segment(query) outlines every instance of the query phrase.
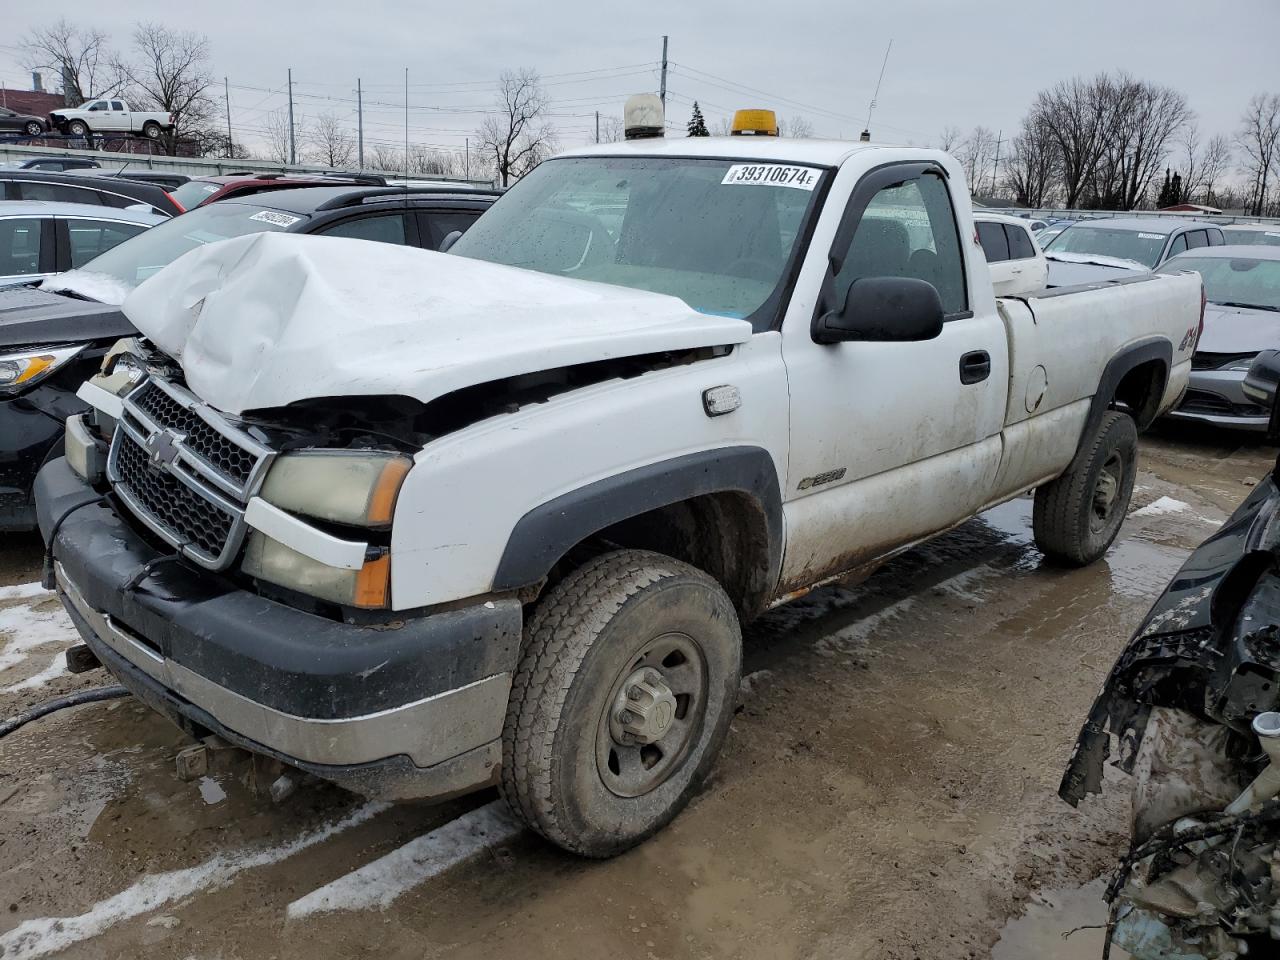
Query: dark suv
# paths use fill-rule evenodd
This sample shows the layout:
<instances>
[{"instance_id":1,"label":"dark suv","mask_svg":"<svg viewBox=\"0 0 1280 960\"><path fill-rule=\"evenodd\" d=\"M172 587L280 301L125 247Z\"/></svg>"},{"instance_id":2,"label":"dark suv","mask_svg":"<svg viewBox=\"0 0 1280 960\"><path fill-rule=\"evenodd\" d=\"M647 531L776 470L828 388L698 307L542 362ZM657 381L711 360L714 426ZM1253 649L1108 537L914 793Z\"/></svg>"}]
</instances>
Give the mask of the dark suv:
<instances>
[{"instance_id":1,"label":"dark suv","mask_svg":"<svg viewBox=\"0 0 1280 960\"><path fill-rule=\"evenodd\" d=\"M157 185L129 180L96 176L86 171L81 174L9 168L0 168L0 200L38 200L92 204L120 208L145 205L162 215L172 217L184 211L163 188Z\"/></svg>"},{"instance_id":2,"label":"dark suv","mask_svg":"<svg viewBox=\"0 0 1280 960\"><path fill-rule=\"evenodd\" d=\"M438 249L449 234L466 229L497 197L499 192L444 184L437 188L358 187L348 186L308 187L219 201L165 222L38 288L31 285L0 291L0 530L31 529L35 523L31 483L44 462L62 455L63 425L67 416L88 409L74 394L99 367L101 358L116 339L136 333L118 306L131 289L188 251L212 241L268 231L345 237Z\"/></svg>"}]
</instances>

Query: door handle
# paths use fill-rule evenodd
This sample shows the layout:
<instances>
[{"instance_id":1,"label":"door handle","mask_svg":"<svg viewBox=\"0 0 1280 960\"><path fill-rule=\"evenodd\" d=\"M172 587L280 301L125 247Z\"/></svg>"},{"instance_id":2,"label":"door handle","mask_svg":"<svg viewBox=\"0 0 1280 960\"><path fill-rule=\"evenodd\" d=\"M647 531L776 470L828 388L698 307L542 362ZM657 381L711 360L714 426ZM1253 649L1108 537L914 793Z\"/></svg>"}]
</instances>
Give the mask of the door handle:
<instances>
[{"instance_id":1,"label":"door handle","mask_svg":"<svg viewBox=\"0 0 1280 960\"><path fill-rule=\"evenodd\" d=\"M959 372L961 384L974 384L985 380L989 377L991 370L991 362L989 353L984 350L966 352L959 360Z\"/></svg>"}]
</instances>

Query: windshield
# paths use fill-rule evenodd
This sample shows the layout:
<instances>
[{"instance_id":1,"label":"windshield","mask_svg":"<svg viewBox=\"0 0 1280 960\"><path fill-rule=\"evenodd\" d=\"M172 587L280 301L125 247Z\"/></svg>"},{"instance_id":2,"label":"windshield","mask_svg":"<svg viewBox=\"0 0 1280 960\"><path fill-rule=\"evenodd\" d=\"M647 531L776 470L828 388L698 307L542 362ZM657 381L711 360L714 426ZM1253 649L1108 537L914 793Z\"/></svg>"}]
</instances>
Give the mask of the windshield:
<instances>
[{"instance_id":1,"label":"windshield","mask_svg":"<svg viewBox=\"0 0 1280 960\"><path fill-rule=\"evenodd\" d=\"M1052 242L1050 250L1055 253L1068 253L1105 256L1133 260L1150 268L1155 266L1165 245L1167 234L1155 232L1075 225L1062 231Z\"/></svg>"},{"instance_id":2,"label":"windshield","mask_svg":"<svg viewBox=\"0 0 1280 960\"><path fill-rule=\"evenodd\" d=\"M1280 261L1243 258L1179 256L1171 260L1162 269L1162 273L1189 270L1198 272L1202 279L1207 300L1213 303L1252 307L1280 312Z\"/></svg>"},{"instance_id":3,"label":"windshield","mask_svg":"<svg viewBox=\"0 0 1280 960\"><path fill-rule=\"evenodd\" d=\"M1224 242L1229 245L1280 245L1280 225L1273 230L1251 230L1223 228Z\"/></svg>"},{"instance_id":4,"label":"windshield","mask_svg":"<svg viewBox=\"0 0 1280 960\"><path fill-rule=\"evenodd\" d=\"M170 195L181 205L184 210L192 210L202 203L211 195L220 189L221 184L197 180L191 180L170 191Z\"/></svg>"},{"instance_id":5,"label":"windshield","mask_svg":"<svg viewBox=\"0 0 1280 960\"><path fill-rule=\"evenodd\" d=\"M699 312L746 319L760 309L779 286L786 265L809 214L822 172L813 167L775 163L743 163L730 160L638 157L586 157L549 160L523 179L456 242L451 253L551 274L674 295Z\"/></svg>"},{"instance_id":6,"label":"windshield","mask_svg":"<svg viewBox=\"0 0 1280 960\"><path fill-rule=\"evenodd\" d=\"M88 262L79 270L59 278L73 291L75 273L110 276L131 289L188 251L209 243L259 232L284 230L304 219L301 215L268 209L255 205L223 201L184 214L166 221Z\"/></svg>"}]
</instances>

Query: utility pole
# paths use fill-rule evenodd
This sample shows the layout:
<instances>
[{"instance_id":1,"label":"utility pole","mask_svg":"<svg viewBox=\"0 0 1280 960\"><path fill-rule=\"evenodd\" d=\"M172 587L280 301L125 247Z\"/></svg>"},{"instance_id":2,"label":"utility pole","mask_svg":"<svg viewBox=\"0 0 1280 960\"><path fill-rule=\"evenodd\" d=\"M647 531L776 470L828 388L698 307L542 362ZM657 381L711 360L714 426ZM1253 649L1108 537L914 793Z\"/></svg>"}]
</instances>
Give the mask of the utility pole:
<instances>
[{"instance_id":1,"label":"utility pole","mask_svg":"<svg viewBox=\"0 0 1280 960\"><path fill-rule=\"evenodd\" d=\"M599 110L595 111L595 144L600 144Z\"/></svg>"},{"instance_id":2,"label":"utility pole","mask_svg":"<svg viewBox=\"0 0 1280 960\"><path fill-rule=\"evenodd\" d=\"M288 84L289 104L288 108L289 126L289 147L290 165L296 165L296 150L292 74L291 67L288 70Z\"/></svg>"},{"instance_id":3,"label":"utility pole","mask_svg":"<svg viewBox=\"0 0 1280 960\"><path fill-rule=\"evenodd\" d=\"M231 160L233 152L233 145L230 102L229 95L229 79L224 75L224 90L226 102L227 134L227 158Z\"/></svg>"},{"instance_id":4,"label":"utility pole","mask_svg":"<svg viewBox=\"0 0 1280 960\"><path fill-rule=\"evenodd\" d=\"M409 169L409 71L407 67L405 69L405 100L404 127L405 131L404 140L404 178L408 181Z\"/></svg>"},{"instance_id":5,"label":"utility pole","mask_svg":"<svg viewBox=\"0 0 1280 960\"><path fill-rule=\"evenodd\" d=\"M362 81L358 77L357 82L358 124L358 169L364 171L363 140L363 122L362 99Z\"/></svg>"},{"instance_id":6,"label":"utility pole","mask_svg":"<svg viewBox=\"0 0 1280 960\"><path fill-rule=\"evenodd\" d=\"M668 35L663 35L663 43L661 67L660 94L660 98L665 114L665 102L667 86L668 56Z\"/></svg>"},{"instance_id":7,"label":"utility pole","mask_svg":"<svg viewBox=\"0 0 1280 960\"><path fill-rule=\"evenodd\" d=\"M998 132L995 150L995 157L993 165L992 196L995 196L997 190L998 170L998 165L1000 157L1000 149L1002 142L1002 130Z\"/></svg>"}]
</instances>

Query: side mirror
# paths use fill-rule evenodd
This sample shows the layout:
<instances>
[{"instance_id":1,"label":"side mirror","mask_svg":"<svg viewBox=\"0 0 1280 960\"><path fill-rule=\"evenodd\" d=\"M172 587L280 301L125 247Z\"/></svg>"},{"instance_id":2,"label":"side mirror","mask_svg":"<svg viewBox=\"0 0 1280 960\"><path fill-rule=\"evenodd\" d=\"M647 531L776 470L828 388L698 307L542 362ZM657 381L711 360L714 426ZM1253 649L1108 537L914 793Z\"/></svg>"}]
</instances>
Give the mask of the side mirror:
<instances>
[{"instance_id":1,"label":"side mirror","mask_svg":"<svg viewBox=\"0 0 1280 960\"><path fill-rule=\"evenodd\" d=\"M1269 412L1270 418L1267 434L1268 440L1274 443L1280 440L1280 419L1277 408L1277 396L1280 392L1280 350L1265 350L1258 354L1248 370L1241 389L1248 398Z\"/></svg>"},{"instance_id":2,"label":"side mirror","mask_svg":"<svg viewBox=\"0 0 1280 960\"><path fill-rule=\"evenodd\" d=\"M938 292L932 284L920 279L900 277L859 278L850 286L843 306L815 318L811 331L812 339L819 344L831 344L848 341L891 342L911 342L933 339L942 333L944 313Z\"/></svg>"},{"instance_id":3,"label":"side mirror","mask_svg":"<svg viewBox=\"0 0 1280 960\"><path fill-rule=\"evenodd\" d=\"M464 233L459 230L454 230L447 234L442 240L439 246L439 252L448 252L449 250Z\"/></svg>"}]
</instances>

